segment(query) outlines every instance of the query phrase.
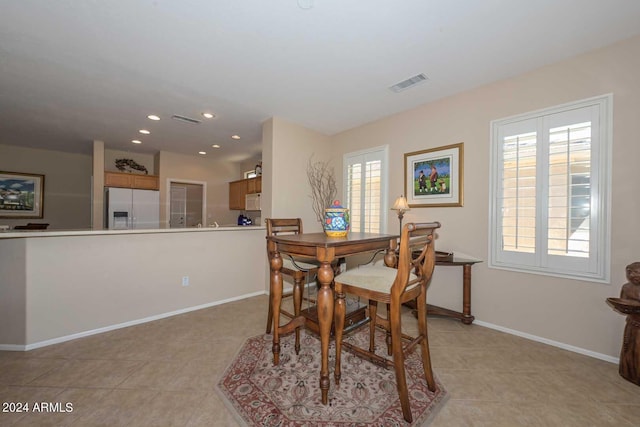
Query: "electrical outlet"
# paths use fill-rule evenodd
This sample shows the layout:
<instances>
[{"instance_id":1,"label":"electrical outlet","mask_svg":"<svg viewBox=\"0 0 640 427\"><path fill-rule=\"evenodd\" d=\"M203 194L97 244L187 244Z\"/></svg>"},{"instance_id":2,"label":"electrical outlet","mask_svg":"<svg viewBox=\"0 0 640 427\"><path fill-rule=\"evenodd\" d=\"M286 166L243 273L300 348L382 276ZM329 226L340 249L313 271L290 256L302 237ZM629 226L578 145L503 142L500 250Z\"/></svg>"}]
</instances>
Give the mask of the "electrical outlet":
<instances>
[{"instance_id":1,"label":"electrical outlet","mask_svg":"<svg viewBox=\"0 0 640 427\"><path fill-rule=\"evenodd\" d=\"M182 286L189 286L189 276L183 276L182 279Z\"/></svg>"}]
</instances>

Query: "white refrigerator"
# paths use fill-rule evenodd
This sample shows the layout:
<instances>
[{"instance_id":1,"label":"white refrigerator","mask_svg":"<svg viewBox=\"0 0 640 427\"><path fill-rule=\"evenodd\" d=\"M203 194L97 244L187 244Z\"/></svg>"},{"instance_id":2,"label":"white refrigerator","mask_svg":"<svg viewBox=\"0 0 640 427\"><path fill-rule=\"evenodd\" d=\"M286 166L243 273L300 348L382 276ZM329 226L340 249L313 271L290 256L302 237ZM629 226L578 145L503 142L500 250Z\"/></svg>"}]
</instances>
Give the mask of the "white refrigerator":
<instances>
[{"instance_id":1,"label":"white refrigerator","mask_svg":"<svg viewBox=\"0 0 640 427\"><path fill-rule=\"evenodd\" d=\"M107 217L106 218L106 227L109 229L155 229L159 228L159 211L160 207L159 198L159 191L108 187L105 196Z\"/></svg>"}]
</instances>

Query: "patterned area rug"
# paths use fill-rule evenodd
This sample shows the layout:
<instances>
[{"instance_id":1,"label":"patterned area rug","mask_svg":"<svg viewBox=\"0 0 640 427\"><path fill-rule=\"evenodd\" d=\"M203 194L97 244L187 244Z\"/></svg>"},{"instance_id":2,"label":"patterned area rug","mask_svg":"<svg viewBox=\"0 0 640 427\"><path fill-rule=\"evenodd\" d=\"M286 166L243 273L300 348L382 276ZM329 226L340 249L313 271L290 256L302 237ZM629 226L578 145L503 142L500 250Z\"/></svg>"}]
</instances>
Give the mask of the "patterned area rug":
<instances>
[{"instance_id":1,"label":"patterned area rug","mask_svg":"<svg viewBox=\"0 0 640 427\"><path fill-rule=\"evenodd\" d=\"M300 354L296 355L294 349L294 333L281 337L280 365L272 366L272 335L262 335L248 339L217 385L219 390L242 424L250 426L276 426L283 427L306 426L410 426L403 418L396 389L394 372L383 368L343 351L342 362L342 375L340 386L336 387L333 377L335 349L332 341L329 350L330 357L329 364L331 384L329 392L329 405L321 405L319 383L320 361L320 338L303 330ZM432 419L448 397L447 392L436 377L437 387L436 392L430 392L423 376L419 349L415 349L406 362L408 384L413 420L412 426L424 426ZM361 347L368 348L368 328L362 328L343 339ZM383 332L379 331L375 345L382 350L386 346Z\"/></svg>"}]
</instances>

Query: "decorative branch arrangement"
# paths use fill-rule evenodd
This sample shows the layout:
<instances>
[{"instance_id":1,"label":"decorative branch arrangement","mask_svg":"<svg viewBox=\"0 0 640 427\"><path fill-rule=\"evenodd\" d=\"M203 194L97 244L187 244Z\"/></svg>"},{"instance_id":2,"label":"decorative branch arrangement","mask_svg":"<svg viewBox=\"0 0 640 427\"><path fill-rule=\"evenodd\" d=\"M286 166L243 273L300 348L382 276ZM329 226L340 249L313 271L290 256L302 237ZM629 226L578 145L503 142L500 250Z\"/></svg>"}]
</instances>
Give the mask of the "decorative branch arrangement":
<instances>
[{"instance_id":1,"label":"decorative branch arrangement","mask_svg":"<svg viewBox=\"0 0 640 427\"><path fill-rule=\"evenodd\" d=\"M139 164L131 159L122 159L116 159L115 164L116 168L121 171L125 171L127 167L131 169L129 172L132 170L136 170L149 174L145 166Z\"/></svg>"},{"instance_id":2,"label":"decorative branch arrangement","mask_svg":"<svg viewBox=\"0 0 640 427\"><path fill-rule=\"evenodd\" d=\"M313 155L309 159L307 167L307 175L311 190L312 207L318 221L322 224L324 220L324 210L331 206L337 194L337 189L334 169L330 165L328 161L312 161Z\"/></svg>"}]
</instances>

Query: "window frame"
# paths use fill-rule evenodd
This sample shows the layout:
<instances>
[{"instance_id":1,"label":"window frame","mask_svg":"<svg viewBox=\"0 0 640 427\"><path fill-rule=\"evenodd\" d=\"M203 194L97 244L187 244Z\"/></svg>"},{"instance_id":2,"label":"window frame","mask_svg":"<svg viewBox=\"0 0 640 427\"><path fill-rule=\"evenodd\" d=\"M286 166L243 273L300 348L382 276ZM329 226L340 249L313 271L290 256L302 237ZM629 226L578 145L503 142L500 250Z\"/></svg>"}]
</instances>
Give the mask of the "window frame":
<instances>
[{"instance_id":1,"label":"window frame","mask_svg":"<svg viewBox=\"0 0 640 427\"><path fill-rule=\"evenodd\" d=\"M350 200L348 199L349 189L348 171L349 165L353 164L350 159L362 158L365 162L367 156L381 159L380 186L380 233L386 234L388 227L388 198L389 164L389 145L384 145L376 147L360 150L353 152L343 154L343 186L344 206L351 211Z\"/></svg>"},{"instance_id":2,"label":"window frame","mask_svg":"<svg viewBox=\"0 0 640 427\"><path fill-rule=\"evenodd\" d=\"M611 189L613 128L613 94L599 96L492 121L490 127L489 227L489 253L488 267L492 268L604 283L609 283L610 277ZM526 122L537 121L536 169L541 179L536 181L536 198L543 201L536 204L536 243L548 238L548 204L549 196L546 192L548 165L549 134L537 131L551 129L557 125L553 121L565 115L571 115L573 110L589 109L598 113L592 115L598 121L595 126L592 119L591 153L590 164L591 169L590 210L590 236L589 255L584 262L577 257L548 254L546 241L543 245L536 244L536 249L533 254L502 250L502 243L501 209L502 191L501 171L503 162L501 147L506 127L531 129ZM507 132L513 135L515 131Z\"/></svg>"}]
</instances>

